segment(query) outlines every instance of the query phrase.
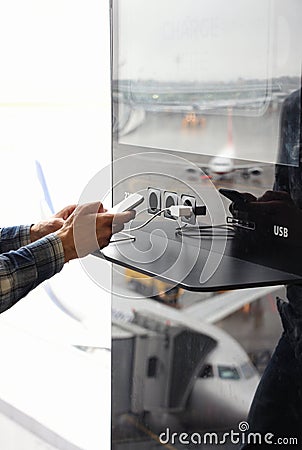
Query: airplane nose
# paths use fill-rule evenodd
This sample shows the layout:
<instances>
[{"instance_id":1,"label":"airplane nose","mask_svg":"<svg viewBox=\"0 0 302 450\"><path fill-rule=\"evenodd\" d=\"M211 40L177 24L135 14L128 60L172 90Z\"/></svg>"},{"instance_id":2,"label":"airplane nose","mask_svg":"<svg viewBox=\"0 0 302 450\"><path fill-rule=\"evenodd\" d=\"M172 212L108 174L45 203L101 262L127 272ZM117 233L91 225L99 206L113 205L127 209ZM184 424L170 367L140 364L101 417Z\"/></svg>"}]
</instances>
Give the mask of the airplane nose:
<instances>
[{"instance_id":1,"label":"airplane nose","mask_svg":"<svg viewBox=\"0 0 302 450\"><path fill-rule=\"evenodd\" d=\"M242 421L247 419L248 413L251 405L252 399L250 396L244 396L246 397L241 397L238 402L234 402L232 410L233 422L237 424L238 424Z\"/></svg>"},{"instance_id":2,"label":"airplane nose","mask_svg":"<svg viewBox=\"0 0 302 450\"><path fill-rule=\"evenodd\" d=\"M186 423L191 427L202 429L224 429L231 428L236 429L241 421L246 421L251 403L257 386L257 381L247 383L243 381L241 383L235 380L223 381L213 379L211 380L197 380L188 401L188 406L186 416Z\"/></svg>"}]
</instances>

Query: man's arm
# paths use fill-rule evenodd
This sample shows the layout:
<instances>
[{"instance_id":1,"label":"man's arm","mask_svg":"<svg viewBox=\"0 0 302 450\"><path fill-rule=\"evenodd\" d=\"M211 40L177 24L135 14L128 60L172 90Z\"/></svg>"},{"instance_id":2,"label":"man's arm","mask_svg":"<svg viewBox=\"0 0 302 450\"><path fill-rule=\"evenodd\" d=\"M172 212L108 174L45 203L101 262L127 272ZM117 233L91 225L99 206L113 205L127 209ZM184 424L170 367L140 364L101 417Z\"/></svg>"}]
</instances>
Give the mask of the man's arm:
<instances>
[{"instance_id":1,"label":"man's arm","mask_svg":"<svg viewBox=\"0 0 302 450\"><path fill-rule=\"evenodd\" d=\"M31 243L31 238L30 233L31 225L22 225L20 226L8 227L0 229L0 253L4 253L12 250L16 250Z\"/></svg>"},{"instance_id":2,"label":"man's arm","mask_svg":"<svg viewBox=\"0 0 302 450\"><path fill-rule=\"evenodd\" d=\"M0 313L12 306L43 281L51 277L61 270L65 262L88 255L99 248L105 247L110 241L112 234L121 231L126 223L133 219L135 215L134 211L112 214L108 214L100 202L78 206L75 210L75 206L66 208L49 220L42 222L30 227L30 238L32 242L17 250L4 253L0 255ZM18 241L18 226L14 230L2 229L3 235L12 233L7 241L8 245Z\"/></svg>"},{"instance_id":3,"label":"man's arm","mask_svg":"<svg viewBox=\"0 0 302 450\"><path fill-rule=\"evenodd\" d=\"M20 248L16 251L12 251L0 255L0 313L14 305L18 300L26 295L39 284L52 276L61 270L64 264L64 251L62 243L59 237L54 234L51 234L37 241Z\"/></svg>"},{"instance_id":4,"label":"man's arm","mask_svg":"<svg viewBox=\"0 0 302 450\"><path fill-rule=\"evenodd\" d=\"M0 253L8 252L11 250L16 250L60 229L64 223L65 220L72 214L76 207L76 205L68 205L50 218L31 225L25 225L2 228L0 228Z\"/></svg>"},{"instance_id":5,"label":"man's arm","mask_svg":"<svg viewBox=\"0 0 302 450\"><path fill-rule=\"evenodd\" d=\"M67 218L72 214L77 205L69 205L50 218L32 225L24 225L4 228L0 229L0 313L9 308L39 284L61 270L64 263L64 249L61 240L54 232L61 228Z\"/></svg>"}]
</instances>

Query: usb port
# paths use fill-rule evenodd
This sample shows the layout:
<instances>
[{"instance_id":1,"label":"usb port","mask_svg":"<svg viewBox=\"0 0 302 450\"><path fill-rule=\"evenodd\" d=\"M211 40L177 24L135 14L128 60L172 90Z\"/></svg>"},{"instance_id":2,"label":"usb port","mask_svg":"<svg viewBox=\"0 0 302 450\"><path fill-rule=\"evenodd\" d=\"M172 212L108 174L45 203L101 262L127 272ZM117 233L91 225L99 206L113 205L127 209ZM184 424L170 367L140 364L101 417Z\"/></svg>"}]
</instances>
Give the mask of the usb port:
<instances>
[{"instance_id":1,"label":"usb port","mask_svg":"<svg viewBox=\"0 0 302 450\"><path fill-rule=\"evenodd\" d=\"M238 219L228 216L227 219L227 224L234 225L232 226L238 227L249 230L254 231L256 228L256 226L254 222Z\"/></svg>"}]
</instances>

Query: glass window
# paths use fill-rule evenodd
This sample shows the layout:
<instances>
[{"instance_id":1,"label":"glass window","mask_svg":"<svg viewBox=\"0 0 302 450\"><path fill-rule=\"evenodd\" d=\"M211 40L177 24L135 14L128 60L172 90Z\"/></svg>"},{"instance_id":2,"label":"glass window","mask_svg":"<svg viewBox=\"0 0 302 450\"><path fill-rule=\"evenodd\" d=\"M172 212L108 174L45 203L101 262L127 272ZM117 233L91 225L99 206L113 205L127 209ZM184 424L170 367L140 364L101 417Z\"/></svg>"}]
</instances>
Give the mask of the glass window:
<instances>
[{"instance_id":1,"label":"glass window","mask_svg":"<svg viewBox=\"0 0 302 450\"><path fill-rule=\"evenodd\" d=\"M158 358L156 357L150 357L148 363L148 367L147 374L148 378L155 378L157 374L158 368Z\"/></svg>"},{"instance_id":2,"label":"glass window","mask_svg":"<svg viewBox=\"0 0 302 450\"><path fill-rule=\"evenodd\" d=\"M219 376L221 379L236 380L240 379L240 376L238 371L235 367L227 366L218 366L218 370Z\"/></svg>"},{"instance_id":3,"label":"glass window","mask_svg":"<svg viewBox=\"0 0 302 450\"><path fill-rule=\"evenodd\" d=\"M199 378L211 378L215 375L213 373L213 369L212 365L208 364L204 366L203 367L200 373Z\"/></svg>"},{"instance_id":4,"label":"glass window","mask_svg":"<svg viewBox=\"0 0 302 450\"><path fill-rule=\"evenodd\" d=\"M252 365L249 361L241 366L241 370L244 377L244 378L248 379L252 377L256 374L256 371L253 365Z\"/></svg>"}]
</instances>

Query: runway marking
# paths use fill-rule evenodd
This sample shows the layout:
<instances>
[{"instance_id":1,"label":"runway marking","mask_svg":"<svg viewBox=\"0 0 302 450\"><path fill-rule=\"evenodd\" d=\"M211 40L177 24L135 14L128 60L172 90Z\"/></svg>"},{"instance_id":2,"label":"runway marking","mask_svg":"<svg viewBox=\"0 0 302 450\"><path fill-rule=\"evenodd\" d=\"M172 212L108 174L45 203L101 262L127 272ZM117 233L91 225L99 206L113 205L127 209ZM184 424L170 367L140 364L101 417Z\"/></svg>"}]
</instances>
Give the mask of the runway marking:
<instances>
[{"instance_id":1,"label":"runway marking","mask_svg":"<svg viewBox=\"0 0 302 450\"><path fill-rule=\"evenodd\" d=\"M177 450L177 448L169 444L162 444L158 436L133 417L129 415L127 415L126 419L138 429L142 431L152 439L161 445L161 446L166 448L170 450Z\"/></svg>"}]
</instances>

